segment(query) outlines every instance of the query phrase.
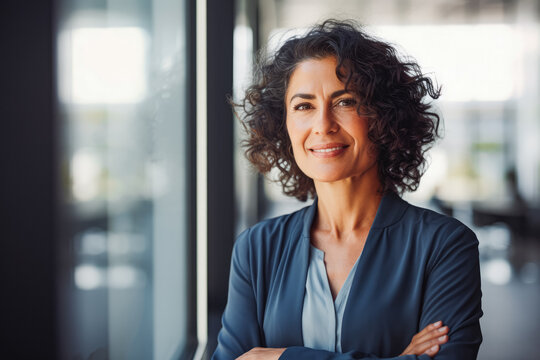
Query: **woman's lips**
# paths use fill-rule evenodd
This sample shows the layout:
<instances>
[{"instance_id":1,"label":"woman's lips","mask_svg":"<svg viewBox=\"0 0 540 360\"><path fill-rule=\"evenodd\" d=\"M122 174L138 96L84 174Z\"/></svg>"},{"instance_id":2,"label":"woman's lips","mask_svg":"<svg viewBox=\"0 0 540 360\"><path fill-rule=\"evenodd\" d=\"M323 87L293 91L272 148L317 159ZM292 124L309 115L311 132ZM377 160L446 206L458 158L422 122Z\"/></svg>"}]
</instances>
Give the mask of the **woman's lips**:
<instances>
[{"instance_id":1,"label":"woman's lips","mask_svg":"<svg viewBox=\"0 0 540 360\"><path fill-rule=\"evenodd\" d=\"M337 156L344 152L349 145L332 143L333 144L323 144L314 146L309 148L309 149L314 156L321 158L329 158Z\"/></svg>"}]
</instances>

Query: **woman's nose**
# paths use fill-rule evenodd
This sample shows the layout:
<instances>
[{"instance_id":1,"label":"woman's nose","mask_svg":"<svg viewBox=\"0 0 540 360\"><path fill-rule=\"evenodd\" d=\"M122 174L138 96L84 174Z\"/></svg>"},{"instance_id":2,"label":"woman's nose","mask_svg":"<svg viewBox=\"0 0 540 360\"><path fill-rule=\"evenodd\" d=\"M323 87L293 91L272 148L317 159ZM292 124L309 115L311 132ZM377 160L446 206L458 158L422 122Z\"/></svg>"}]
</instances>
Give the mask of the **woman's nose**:
<instances>
[{"instance_id":1,"label":"woman's nose","mask_svg":"<svg viewBox=\"0 0 540 360\"><path fill-rule=\"evenodd\" d=\"M312 131L316 134L323 135L330 134L336 132L338 128L338 124L335 120L334 115L329 109L321 109L316 115L313 123L313 127Z\"/></svg>"}]
</instances>

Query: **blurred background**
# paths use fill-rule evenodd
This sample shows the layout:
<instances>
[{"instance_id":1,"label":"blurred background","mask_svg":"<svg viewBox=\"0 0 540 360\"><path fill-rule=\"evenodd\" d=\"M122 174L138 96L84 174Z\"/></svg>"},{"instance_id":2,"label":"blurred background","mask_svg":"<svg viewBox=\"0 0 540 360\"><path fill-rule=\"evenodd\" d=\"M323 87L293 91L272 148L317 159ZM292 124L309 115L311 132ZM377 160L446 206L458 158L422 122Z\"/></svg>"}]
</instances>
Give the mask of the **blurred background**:
<instances>
[{"instance_id":1,"label":"blurred background","mask_svg":"<svg viewBox=\"0 0 540 360\"><path fill-rule=\"evenodd\" d=\"M480 242L484 318L480 319L484 336L478 359L540 359L540 106L540 0L397 0L393 1L353 0L48 0L24 4L10 0L2 2L0 28L4 45L2 53L2 187L1 273L2 277L2 353L11 359L176 359L207 358L213 351L226 298L230 255L236 234L260 220L308 205L283 196L278 186L256 174L243 157L241 147L242 132L228 105L227 94L238 100L249 82L256 51L270 52L284 40L327 18L354 19L365 25L366 32L393 43L402 55L413 57L442 88L442 97L434 103L444 122L443 137L429 153L429 167L417 192L405 196L408 201L458 218L474 230Z\"/></svg>"}]
</instances>

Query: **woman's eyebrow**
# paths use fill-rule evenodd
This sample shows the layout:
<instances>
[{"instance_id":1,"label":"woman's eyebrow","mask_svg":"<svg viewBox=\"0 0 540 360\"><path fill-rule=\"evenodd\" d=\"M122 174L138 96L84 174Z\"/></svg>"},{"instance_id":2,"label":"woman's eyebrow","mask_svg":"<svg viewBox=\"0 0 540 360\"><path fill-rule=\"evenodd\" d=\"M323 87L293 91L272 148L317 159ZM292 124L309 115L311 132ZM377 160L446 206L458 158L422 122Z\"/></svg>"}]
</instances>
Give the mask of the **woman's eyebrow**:
<instances>
[{"instance_id":1,"label":"woman's eyebrow","mask_svg":"<svg viewBox=\"0 0 540 360\"><path fill-rule=\"evenodd\" d=\"M311 100L315 99L315 95L311 94L303 93L296 93L298 94L293 95L290 100L290 104L292 101L292 100L298 97L299 98ZM350 92L351 91L349 91L345 89L341 89L343 90L338 90L334 92L329 96L332 98L334 98Z\"/></svg>"},{"instance_id":2,"label":"woman's eyebrow","mask_svg":"<svg viewBox=\"0 0 540 360\"><path fill-rule=\"evenodd\" d=\"M290 102L292 102L292 100L298 97L299 98L306 99L310 100L315 99L315 96L311 94L301 93L297 93L291 97Z\"/></svg>"},{"instance_id":3,"label":"woman's eyebrow","mask_svg":"<svg viewBox=\"0 0 540 360\"><path fill-rule=\"evenodd\" d=\"M351 92L345 89L341 89L343 90L339 90L332 93L330 97L333 98L338 97L344 94L349 93Z\"/></svg>"}]
</instances>

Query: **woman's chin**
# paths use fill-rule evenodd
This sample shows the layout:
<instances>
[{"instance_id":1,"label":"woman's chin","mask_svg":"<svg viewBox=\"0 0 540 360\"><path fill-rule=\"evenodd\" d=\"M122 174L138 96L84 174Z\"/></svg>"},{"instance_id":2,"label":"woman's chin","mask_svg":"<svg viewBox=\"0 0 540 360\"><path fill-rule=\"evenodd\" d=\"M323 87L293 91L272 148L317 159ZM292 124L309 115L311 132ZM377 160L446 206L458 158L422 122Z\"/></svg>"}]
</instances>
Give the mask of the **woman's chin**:
<instances>
[{"instance_id":1,"label":"woman's chin","mask_svg":"<svg viewBox=\"0 0 540 360\"><path fill-rule=\"evenodd\" d=\"M351 176L347 176L339 174L334 173L332 174L317 174L317 176L310 176L314 181L316 183L323 183L328 184L346 182L351 180Z\"/></svg>"},{"instance_id":2,"label":"woman's chin","mask_svg":"<svg viewBox=\"0 0 540 360\"><path fill-rule=\"evenodd\" d=\"M330 173L319 173L314 176L307 175L312 179L316 185L317 183L327 185L352 185L356 186L360 185L368 187L379 187L380 183L378 180L377 173L373 171L367 171L362 173L352 173L348 172L344 174L336 172Z\"/></svg>"}]
</instances>

